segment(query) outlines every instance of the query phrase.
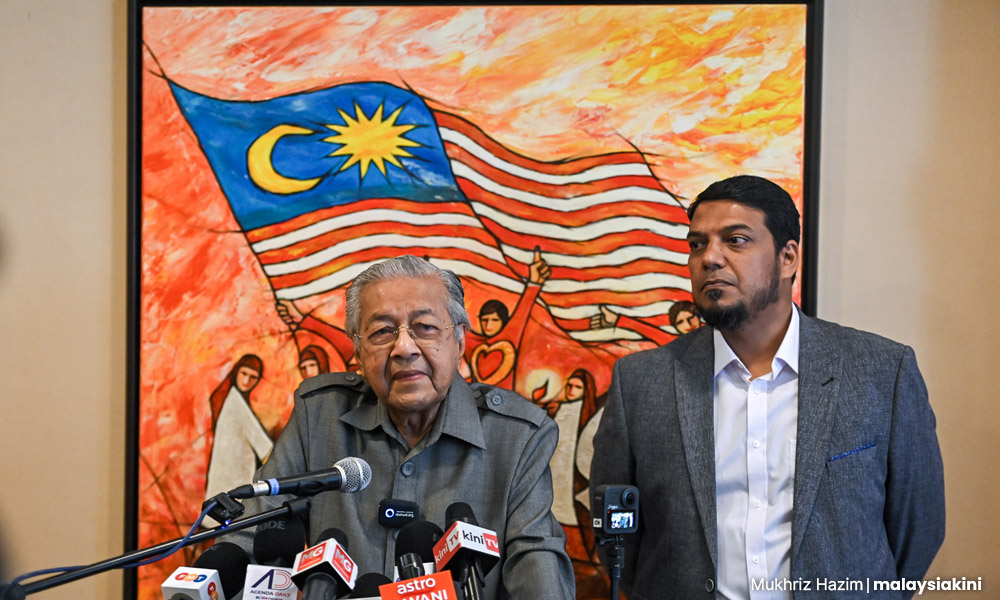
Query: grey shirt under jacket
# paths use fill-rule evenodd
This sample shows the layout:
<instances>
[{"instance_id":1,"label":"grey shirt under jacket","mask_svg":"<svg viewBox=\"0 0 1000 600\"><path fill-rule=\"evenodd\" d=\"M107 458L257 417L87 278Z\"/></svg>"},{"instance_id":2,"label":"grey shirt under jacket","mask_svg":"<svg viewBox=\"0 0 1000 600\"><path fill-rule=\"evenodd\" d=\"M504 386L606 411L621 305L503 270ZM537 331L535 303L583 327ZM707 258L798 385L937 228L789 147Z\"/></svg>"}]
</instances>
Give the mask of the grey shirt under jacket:
<instances>
[{"instance_id":1,"label":"grey shirt under jacket","mask_svg":"<svg viewBox=\"0 0 1000 600\"><path fill-rule=\"evenodd\" d=\"M367 460L373 471L369 487L356 493L325 492L313 497L308 520L309 544L328 528L338 528L347 534L349 555L358 563L358 575L376 571L392 578L395 555L395 531L378 524L378 502L386 497L419 503L421 516L446 530L445 516L448 506L458 501L469 503L480 525L497 533L502 560L486 577L484 598L490 600L507 598L548 600L571 599L576 595L571 561L565 551L565 533L550 511L553 497L549 462L557 444L558 428L545 412L515 393L483 384L469 384L456 375L429 433L412 449L394 426L387 411L361 377L352 373L322 374L304 381L296 392L293 411L270 457L254 477L259 480L327 469L343 458L354 456ZM246 516L281 505L288 495L246 500ZM225 537L251 549L252 531Z\"/></svg>"},{"instance_id":2,"label":"grey shirt under jacket","mask_svg":"<svg viewBox=\"0 0 1000 600\"><path fill-rule=\"evenodd\" d=\"M886 591L866 593L839 587L839 582L918 580L923 578L943 540L945 524L943 470L931 404L912 349L882 337L801 315L797 433L791 549L791 583L799 582L794 598L900 598L913 592ZM671 598L714 598L717 564L717 529L713 403L713 329L704 326L662 347L629 355L616 362L603 417L596 436L590 484L632 484L640 489L639 530L627 537L622 585L632 600Z\"/></svg>"}]
</instances>

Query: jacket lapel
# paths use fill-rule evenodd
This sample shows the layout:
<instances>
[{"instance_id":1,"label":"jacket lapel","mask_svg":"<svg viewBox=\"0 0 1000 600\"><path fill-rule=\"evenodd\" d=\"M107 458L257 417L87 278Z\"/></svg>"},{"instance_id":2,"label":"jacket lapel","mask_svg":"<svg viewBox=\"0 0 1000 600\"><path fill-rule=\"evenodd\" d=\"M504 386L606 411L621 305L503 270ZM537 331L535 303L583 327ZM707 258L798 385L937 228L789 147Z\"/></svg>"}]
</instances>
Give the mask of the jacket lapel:
<instances>
[{"instance_id":1,"label":"jacket lapel","mask_svg":"<svg viewBox=\"0 0 1000 600\"><path fill-rule=\"evenodd\" d=\"M793 566L809 520L828 457L842 364L839 347L826 339L816 321L800 313L801 319L800 327L799 386L797 431L792 532L791 559Z\"/></svg>"},{"instance_id":2,"label":"jacket lapel","mask_svg":"<svg viewBox=\"0 0 1000 600\"><path fill-rule=\"evenodd\" d=\"M716 505L713 382L714 355L711 328L705 326L683 356L678 359L675 365L675 392L682 439L688 471L697 507L713 562L717 567L717 528Z\"/></svg>"}]
</instances>

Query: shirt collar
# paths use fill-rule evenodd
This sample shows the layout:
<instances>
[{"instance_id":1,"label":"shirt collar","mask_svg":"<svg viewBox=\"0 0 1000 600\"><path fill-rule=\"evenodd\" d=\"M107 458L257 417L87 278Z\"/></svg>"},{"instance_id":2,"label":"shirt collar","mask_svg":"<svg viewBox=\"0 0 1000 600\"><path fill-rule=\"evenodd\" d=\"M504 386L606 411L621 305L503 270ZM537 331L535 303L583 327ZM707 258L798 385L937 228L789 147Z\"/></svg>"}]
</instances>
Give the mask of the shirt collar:
<instances>
[{"instance_id":1,"label":"shirt collar","mask_svg":"<svg viewBox=\"0 0 1000 600\"><path fill-rule=\"evenodd\" d=\"M797 376L798 372L800 318L797 307L793 305L791 319L782 341L772 362L771 377L776 377L781 370L783 365L789 367ZM726 367L735 362L741 371L749 372L728 344L719 330L713 328L714 352L714 376L717 377Z\"/></svg>"},{"instance_id":2,"label":"shirt collar","mask_svg":"<svg viewBox=\"0 0 1000 600\"><path fill-rule=\"evenodd\" d=\"M425 447L435 443L443 433L466 442L474 446L485 449L486 445L476 401L471 388L460 376L456 375L440 408L432 428L417 447ZM395 431L387 410L373 394L365 396L358 405L341 416L341 421L361 430L371 431L382 426L387 431Z\"/></svg>"}]
</instances>

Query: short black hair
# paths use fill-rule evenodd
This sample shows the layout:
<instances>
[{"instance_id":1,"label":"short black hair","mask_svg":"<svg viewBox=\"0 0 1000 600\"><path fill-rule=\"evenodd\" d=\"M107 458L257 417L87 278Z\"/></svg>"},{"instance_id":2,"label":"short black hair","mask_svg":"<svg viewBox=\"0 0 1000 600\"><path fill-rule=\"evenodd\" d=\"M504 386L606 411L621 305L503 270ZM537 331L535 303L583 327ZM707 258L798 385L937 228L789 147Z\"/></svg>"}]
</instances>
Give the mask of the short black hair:
<instances>
[{"instance_id":1,"label":"short black hair","mask_svg":"<svg viewBox=\"0 0 1000 600\"><path fill-rule=\"evenodd\" d=\"M790 239L800 243L800 216L794 202L788 192L768 179L751 175L738 175L712 184L705 189L688 208L688 218L692 219L699 205L703 202L719 200L729 200L761 211L764 215L764 222L774 239L776 252L781 250Z\"/></svg>"},{"instance_id":2,"label":"short black hair","mask_svg":"<svg viewBox=\"0 0 1000 600\"><path fill-rule=\"evenodd\" d=\"M484 303L481 308L478 316L481 318L486 315L494 313L497 314L501 321L502 325L506 325L509 319L509 309L500 300L492 299Z\"/></svg>"}]
</instances>

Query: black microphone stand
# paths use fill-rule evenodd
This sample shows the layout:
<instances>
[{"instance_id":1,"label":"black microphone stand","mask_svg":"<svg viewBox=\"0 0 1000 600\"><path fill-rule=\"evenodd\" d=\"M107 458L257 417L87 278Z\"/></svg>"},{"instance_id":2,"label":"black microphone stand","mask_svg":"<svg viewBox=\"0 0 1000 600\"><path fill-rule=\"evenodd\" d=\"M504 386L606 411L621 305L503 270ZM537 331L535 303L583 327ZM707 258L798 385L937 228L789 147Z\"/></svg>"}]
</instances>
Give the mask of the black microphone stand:
<instances>
[{"instance_id":1,"label":"black microphone stand","mask_svg":"<svg viewBox=\"0 0 1000 600\"><path fill-rule=\"evenodd\" d=\"M482 600L484 591L484 579L479 559L474 559L467 569L463 569L461 585L465 600Z\"/></svg>"},{"instance_id":2,"label":"black microphone stand","mask_svg":"<svg viewBox=\"0 0 1000 600\"><path fill-rule=\"evenodd\" d=\"M20 588L22 595L31 594L111 570L117 568L124 568L130 563L149 558L168 550L185 538L181 537L146 549L132 551L116 557L71 571L26 584L10 586L3 599L24 597L14 589ZM212 539L234 531L238 531L279 517L297 515L309 510L310 502L308 498L297 498L285 503L280 507L255 515L235 521L226 526L221 526L192 535L183 546L188 546L205 540Z\"/></svg>"},{"instance_id":3,"label":"black microphone stand","mask_svg":"<svg viewBox=\"0 0 1000 600\"><path fill-rule=\"evenodd\" d=\"M619 595L618 592L621 571L624 565L624 556L623 539L621 535L612 535L598 540L598 544L602 546L610 544L606 553L608 564L608 569L610 584L610 600L618 600Z\"/></svg>"}]
</instances>

